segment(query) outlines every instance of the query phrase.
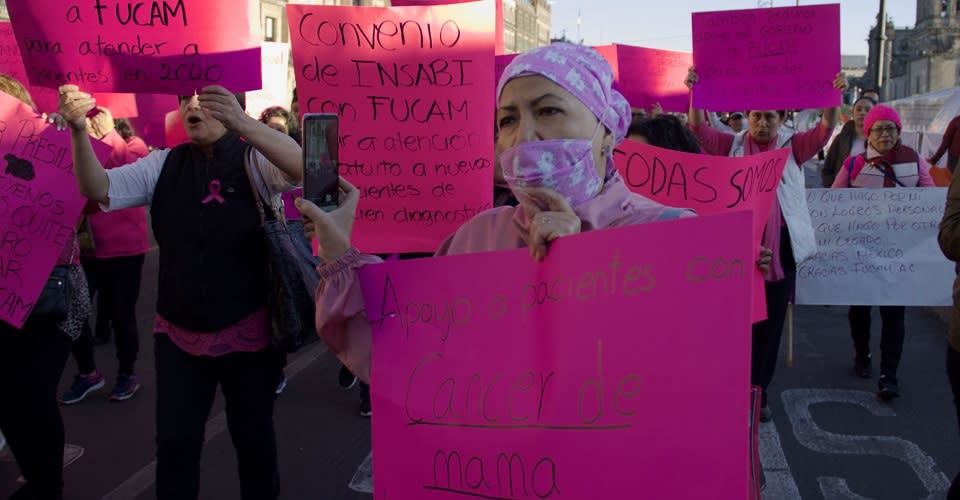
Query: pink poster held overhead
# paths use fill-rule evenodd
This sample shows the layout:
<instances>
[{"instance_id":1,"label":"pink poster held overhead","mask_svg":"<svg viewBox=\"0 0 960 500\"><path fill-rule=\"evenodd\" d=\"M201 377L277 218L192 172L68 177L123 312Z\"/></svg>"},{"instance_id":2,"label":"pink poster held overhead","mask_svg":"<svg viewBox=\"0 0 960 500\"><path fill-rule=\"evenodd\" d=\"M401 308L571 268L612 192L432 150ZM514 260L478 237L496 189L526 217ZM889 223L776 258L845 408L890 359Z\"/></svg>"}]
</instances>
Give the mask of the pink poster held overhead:
<instances>
[{"instance_id":1,"label":"pink poster held overhead","mask_svg":"<svg viewBox=\"0 0 960 500\"><path fill-rule=\"evenodd\" d=\"M504 41L504 25L503 0L493 0L495 7L495 48L496 54L502 54L505 52ZM391 5L395 7L410 6L434 6L438 5L462 3L475 0L392 0Z\"/></svg>"},{"instance_id":2,"label":"pink poster held overhead","mask_svg":"<svg viewBox=\"0 0 960 500\"><path fill-rule=\"evenodd\" d=\"M260 71L249 71L260 66L259 45L251 34L245 9L239 8L236 0L166 0L149 3L139 2L46 0L10 2L8 8L31 85L53 88L69 83L91 92L139 92L187 95L207 85L222 85L236 92L260 88Z\"/></svg>"},{"instance_id":3,"label":"pink poster held overhead","mask_svg":"<svg viewBox=\"0 0 960 500\"><path fill-rule=\"evenodd\" d=\"M744 212L590 232L556 240L544 262L535 262L526 249L367 265L360 272L368 318L382 318L373 322L372 386L375 499L445 500L450 498L571 499L655 498L660 499L748 499L748 433L750 332L749 297L753 262L749 214ZM697 471L697 481L689 481L690 471ZM698 314L688 314L693 303Z\"/></svg>"},{"instance_id":4,"label":"pink poster held overhead","mask_svg":"<svg viewBox=\"0 0 960 500\"><path fill-rule=\"evenodd\" d=\"M287 5L301 113L337 113L340 118L339 172L360 189L360 201L352 240L362 251L380 253L433 252L442 240L475 215L492 207L494 92L493 10L487 1L428 7L371 8Z\"/></svg>"},{"instance_id":5,"label":"pink poster held overhead","mask_svg":"<svg viewBox=\"0 0 960 500\"><path fill-rule=\"evenodd\" d=\"M3 158L0 174L0 320L19 328L23 326L57 259L66 244L72 240L78 218L85 201L79 193L73 173L70 149L70 135L67 131L58 132L42 120L25 103L0 92L0 154Z\"/></svg>"},{"instance_id":6,"label":"pink poster held overhead","mask_svg":"<svg viewBox=\"0 0 960 500\"><path fill-rule=\"evenodd\" d=\"M699 215L713 215L736 211L749 211L753 218L753 234L751 240L754 250L754 255L758 255L765 226L776 198L776 193L789 153L785 148L746 157L721 157L687 153L658 148L627 139L620 144L615 152L616 166L631 190L646 197L670 206L695 209ZM758 270L753 273L752 317L755 322L766 319L765 289L763 275Z\"/></svg>"},{"instance_id":7,"label":"pink poster held overhead","mask_svg":"<svg viewBox=\"0 0 960 500\"><path fill-rule=\"evenodd\" d=\"M616 44L615 49L619 89L632 107L650 110L654 104L659 103L665 112L687 112L689 104L688 90L683 81L693 63L692 54L687 53Z\"/></svg>"},{"instance_id":8,"label":"pink poster held overhead","mask_svg":"<svg viewBox=\"0 0 960 500\"><path fill-rule=\"evenodd\" d=\"M831 86L840 68L840 4L819 5L694 13L692 17L693 35L693 60L700 79L692 93L695 107L714 111L743 111L751 109L798 109L831 107L840 105L840 93Z\"/></svg>"}]
</instances>

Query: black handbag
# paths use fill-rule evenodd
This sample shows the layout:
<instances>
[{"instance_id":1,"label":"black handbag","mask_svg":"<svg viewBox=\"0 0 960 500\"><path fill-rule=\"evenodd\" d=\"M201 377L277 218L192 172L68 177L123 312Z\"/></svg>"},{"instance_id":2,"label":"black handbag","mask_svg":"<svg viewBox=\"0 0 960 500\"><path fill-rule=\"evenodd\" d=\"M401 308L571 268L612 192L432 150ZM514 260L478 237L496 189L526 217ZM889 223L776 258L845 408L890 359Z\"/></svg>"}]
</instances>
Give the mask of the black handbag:
<instances>
[{"instance_id":1,"label":"black handbag","mask_svg":"<svg viewBox=\"0 0 960 500\"><path fill-rule=\"evenodd\" d=\"M68 315L73 291L69 279L70 265L56 265L53 269L30 314L30 319L40 319L58 322L65 320Z\"/></svg>"},{"instance_id":2,"label":"black handbag","mask_svg":"<svg viewBox=\"0 0 960 500\"><path fill-rule=\"evenodd\" d=\"M273 206L271 195L269 205L265 205L258 184L262 185L267 194L271 193L259 170L251 167L248 150L244 160L245 168L261 218L261 228L267 245L268 263L268 305L272 322L272 345L283 352L294 352L304 344L308 337L315 335L315 296L320 277L316 269L320 260L313 256L308 245L300 241L303 235L287 224L280 208Z\"/></svg>"}]
</instances>

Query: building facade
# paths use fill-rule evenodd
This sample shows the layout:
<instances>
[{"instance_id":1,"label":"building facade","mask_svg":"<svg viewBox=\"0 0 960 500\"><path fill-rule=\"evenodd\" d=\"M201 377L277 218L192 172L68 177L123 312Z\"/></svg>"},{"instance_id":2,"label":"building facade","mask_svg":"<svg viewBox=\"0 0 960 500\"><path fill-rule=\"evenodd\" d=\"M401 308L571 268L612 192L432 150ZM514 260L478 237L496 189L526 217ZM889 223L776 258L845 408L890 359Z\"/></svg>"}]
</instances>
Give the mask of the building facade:
<instances>
[{"instance_id":1,"label":"building facade","mask_svg":"<svg viewBox=\"0 0 960 500\"><path fill-rule=\"evenodd\" d=\"M547 0L498 0L502 2L504 22L504 48L507 53L518 53L534 48L550 44L551 10Z\"/></svg>"},{"instance_id":2,"label":"building facade","mask_svg":"<svg viewBox=\"0 0 960 500\"><path fill-rule=\"evenodd\" d=\"M869 62L862 86L866 88L883 87L884 100L892 100L930 92L959 85L960 79L960 0L916 0L916 25L912 28L896 28L891 21L887 21L884 60L879 60L880 45L878 25L871 28ZM883 64L885 82L875 82L877 64Z\"/></svg>"}]
</instances>

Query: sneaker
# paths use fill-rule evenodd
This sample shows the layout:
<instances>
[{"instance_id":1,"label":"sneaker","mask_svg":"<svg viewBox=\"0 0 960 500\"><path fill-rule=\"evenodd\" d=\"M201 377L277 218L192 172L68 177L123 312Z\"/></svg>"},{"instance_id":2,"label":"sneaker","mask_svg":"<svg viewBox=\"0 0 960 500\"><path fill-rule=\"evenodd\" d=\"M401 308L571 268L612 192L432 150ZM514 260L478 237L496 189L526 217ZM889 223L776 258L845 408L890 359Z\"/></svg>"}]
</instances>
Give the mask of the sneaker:
<instances>
[{"instance_id":1,"label":"sneaker","mask_svg":"<svg viewBox=\"0 0 960 500\"><path fill-rule=\"evenodd\" d=\"M282 377L275 389L275 394L279 396L281 394L282 394L287 386L287 378L284 373L283 375L282 373Z\"/></svg>"},{"instance_id":2,"label":"sneaker","mask_svg":"<svg viewBox=\"0 0 960 500\"><path fill-rule=\"evenodd\" d=\"M360 417L366 417L368 418L372 416L371 402L370 400L369 387L365 384L361 386L361 392Z\"/></svg>"},{"instance_id":3,"label":"sneaker","mask_svg":"<svg viewBox=\"0 0 960 500\"><path fill-rule=\"evenodd\" d=\"M69 389L64 392L61 397L60 402L65 405L69 405L77 403L81 401L91 392L100 389L104 387L104 378L98 369L93 374L87 375L76 375Z\"/></svg>"},{"instance_id":4,"label":"sneaker","mask_svg":"<svg viewBox=\"0 0 960 500\"><path fill-rule=\"evenodd\" d=\"M898 382L896 378L885 375L881 375L878 384L879 389L878 394L881 399L888 401L900 397L900 394Z\"/></svg>"},{"instance_id":5,"label":"sneaker","mask_svg":"<svg viewBox=\"0 0 960 500\"><path fill-rule=\"evenodd\" d=\"M109 397L110 401L123 401L131 398L138 390L140 386L139 385L138 380L135 374L119 374L116 383Z\"/></svg>"},{"instance_id":6,"label":"sneaker","mask_svg":"<svg viewBox=\"0 0 960 500\"><path fill-rule=\"evenodd\" d=\"M861 378L868 379L872 378L872 361L869 355L865 358L858 356L855 357L854 370L855 375Z\"/></svg>"},{"instance_id":7,"label":"sneaker","mask_svg":"<svg viewBox=\"0 0 960 500\"><path fill-rule=\"evenodd\" d=\"M338 382L340 387L344 390L349 390L353 388L357 383L358 379L347 367L342 365L338 375Z\"/></svg>"}]
</instances>

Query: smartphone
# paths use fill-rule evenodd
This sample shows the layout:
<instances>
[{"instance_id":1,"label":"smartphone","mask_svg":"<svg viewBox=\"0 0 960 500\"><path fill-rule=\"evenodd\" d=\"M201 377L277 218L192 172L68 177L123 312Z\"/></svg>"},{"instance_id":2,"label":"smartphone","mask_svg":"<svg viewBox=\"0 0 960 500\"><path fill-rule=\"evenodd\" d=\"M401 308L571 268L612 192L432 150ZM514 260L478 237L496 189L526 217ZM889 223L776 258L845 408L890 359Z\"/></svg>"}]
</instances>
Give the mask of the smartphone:
<instances>
[{"instance_id":1,"label":"smartphone","mask_svg":"<svg viewBox=\"0 0 960 500\"><path fill-rule=\"evenodd\" d=\"M338 150L339 140L337 115L324 113L308 113L303 116L302 125L302 146L304 166L304 197L326 211L331 211L338 206L339 181L338 164Z\"/></svg>"}]
</instances>

